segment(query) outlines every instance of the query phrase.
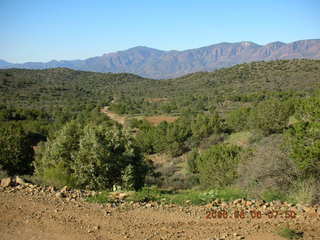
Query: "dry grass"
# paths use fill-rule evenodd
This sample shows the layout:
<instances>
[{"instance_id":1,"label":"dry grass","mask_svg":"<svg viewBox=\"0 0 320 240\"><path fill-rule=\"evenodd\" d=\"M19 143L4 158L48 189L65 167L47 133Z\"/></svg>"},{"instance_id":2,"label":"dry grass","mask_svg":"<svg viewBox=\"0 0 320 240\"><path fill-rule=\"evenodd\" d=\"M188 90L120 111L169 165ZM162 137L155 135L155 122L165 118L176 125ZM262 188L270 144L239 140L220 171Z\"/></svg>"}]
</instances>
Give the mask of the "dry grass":
<instances>
[{"instance_id":1,"label":"dry grass","mask_svg":"<svg viewBox=\"0 0 320 240\"><path fill-rule=\"evenodd\" d=\"M168 101L168 98L148 98L144 100L147 102L152 102L150 103L155 102L164 102Z\"/></svg>"},{"instance_id":2,"label":"dry grass","mask_svg":"<svg viewBox=\"0 0 320 240\"><path fill-rule=\"evenodd\" d=\"M150 123L154 125L157 125L164 121L168 122L169 123L175 122L178 118L178 117L171 116L165 115L158 115L154 116L151 116L143 118Z\"/></svg>"},{"instance_id":3,"label":"dry grass","mask_svg":"<svg viewBox=\"0 0 320 240\"><path fill-rule=\"evenodd\" d=\"M150 159L154 164L158 164L161 165L166 163L170 161L171 159L171 157L165 154L151 154L153 155L148 155L148 159Z\"/></svg>"}]
</instances>

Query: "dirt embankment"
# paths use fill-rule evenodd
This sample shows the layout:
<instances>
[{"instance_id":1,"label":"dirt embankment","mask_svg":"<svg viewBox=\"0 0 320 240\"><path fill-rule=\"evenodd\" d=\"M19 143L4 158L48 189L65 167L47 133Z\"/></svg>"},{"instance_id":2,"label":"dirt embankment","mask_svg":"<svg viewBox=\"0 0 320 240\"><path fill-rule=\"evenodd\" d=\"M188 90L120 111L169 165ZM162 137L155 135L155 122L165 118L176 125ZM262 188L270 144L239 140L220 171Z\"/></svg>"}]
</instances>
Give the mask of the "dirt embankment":
<instances>
[{"instance_id":1,"label":"dirt embankment","mask_svg":"<svg viewBox=\"0 0 320 240\"><path fill-rule=\"evenodd\" d=\"M289 227L303 232L303 239L308 240L320 239L320 217L319 212L298 212L295 218L276 217L270 218L264 215L260 218L253 218L248 215L243 218L228 217L228 218L208 216L209 206L187 206L165 205L154 203L139 203L125 202L117 205L109 204L94 204L85 202L81 197L92 193L65 189L58 190L48 187L21 185L17 187L0 188L0 239L4 240L43 239L63 239L80 240L85 239L108 240L121 240L125 239L142 240L174 240L179 239L212 240L220 239L229 240L243 239L252 240L285 240L274 233L281 227Z\"/></svg>"}]
</instances>

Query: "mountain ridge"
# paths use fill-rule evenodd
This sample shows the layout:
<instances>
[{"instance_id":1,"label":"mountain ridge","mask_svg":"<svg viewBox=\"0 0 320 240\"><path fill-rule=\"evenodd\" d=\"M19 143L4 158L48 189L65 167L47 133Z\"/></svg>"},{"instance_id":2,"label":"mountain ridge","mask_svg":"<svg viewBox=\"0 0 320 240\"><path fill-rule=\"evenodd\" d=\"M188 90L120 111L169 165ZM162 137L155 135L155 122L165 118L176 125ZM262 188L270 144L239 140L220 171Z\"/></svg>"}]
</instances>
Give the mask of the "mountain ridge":
<instances>
[{"instance_id":1,"label":"mountain ridge","mask_svg":"<svg viewBox=\"0 0 320 240\"><path fill-rule=\"evenodd\" d=\"M48 62L27 62L18 64L10 63L0 59L0 68L12 68L43 69L61 67L71 68L71 69L87 71L120 73L124 72L136 74L145 77L157 79L173 78L200 71L212 71L220 68L227 67L242 63L246 63L256 61L264 61L301 58L316 59L320 59L320 39L310 39L308 40L301 40L289 43L285 43L278 41L272 42L264 45L260 45L249 41L235 42L237 43L223 42L193 49L181 50L170 50L166 51L144 46L138 46L125 50L108 53L102 55L81 60L52 60Z\"/></svg>"}]
</instances>

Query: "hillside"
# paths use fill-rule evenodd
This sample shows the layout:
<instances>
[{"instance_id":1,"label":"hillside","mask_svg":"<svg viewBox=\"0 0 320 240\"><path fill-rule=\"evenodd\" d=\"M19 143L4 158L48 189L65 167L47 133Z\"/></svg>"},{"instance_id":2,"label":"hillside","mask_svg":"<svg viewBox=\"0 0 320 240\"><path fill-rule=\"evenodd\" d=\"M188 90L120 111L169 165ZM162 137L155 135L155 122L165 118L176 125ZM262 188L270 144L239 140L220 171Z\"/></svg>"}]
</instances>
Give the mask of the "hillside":
<instances>
[{"instance_id":1,"label":"hillside","mask_svg":"<svg viewBox=\"0 0 320 240\"><path fill-rule=\"evenodd\" d=\"M108 101L108 96L112 96L113 91L117 90L122 87L135 89L138 84L147 85L154 82L153 80L148 80L132 74L122 74L100 73L77 71L64 68L55 68L57 69L36 70L16 69L0 70L0 82L1 102L18 106L26 106L29 108L36 107L46 108L46 106L57 106L77 104L81 102L86 103L96 103L99 101Z\"/></svg>"},{"instance_id":2,"label":"hillside","mask_svg":"<svg viewBox=\"0 0 320 240\"><path fill-rule=\"evenodd\" d=\"M85 72L62 68L42 70L8 69L0 70L0 84L1 102L31 108L46 108L46 106L56 106L69 105L81 103L98 103L107 102L113 98L122 99L123 97L128 98L165 97L174 98L187 95L212 96L218 97L239 96L261 92L286 91L294 90L305 91L309 91L319 86L320 60L280 60L282 61L260 62L255 62L248 64L242 64L229 68L221 69L211 73L201 72L188 75L179 78L160 81L142 78L138 76L130 74L120 74Z\"/></svg>"},{"instance_id":3,"label":"hillside","mask_svg":"<svg viewBox=\"0 0 320 240\"><path fill-rule=\"evenodd\" d=\"M101 72L111 72L115 73L126 72L136 74L145 77L158 79L178 77L190 73L202 71L212 71L219 68L228 67L238 64L255 61L267 61L281 59L298 59L302 58L315 59L320 59L320 40L303 40L290 43L274 42L262 46L252 42L225 43L221 43L199 48L180 51L163 51L151 48L138 46L127 50L104 54L104 55L81 60L58 61L54 60L45 63L41 62L30 62L19 64L8 63L0 60L0 68L16 68L39 69L63 67L79 70Z\"/></svg>"}]
</instances>

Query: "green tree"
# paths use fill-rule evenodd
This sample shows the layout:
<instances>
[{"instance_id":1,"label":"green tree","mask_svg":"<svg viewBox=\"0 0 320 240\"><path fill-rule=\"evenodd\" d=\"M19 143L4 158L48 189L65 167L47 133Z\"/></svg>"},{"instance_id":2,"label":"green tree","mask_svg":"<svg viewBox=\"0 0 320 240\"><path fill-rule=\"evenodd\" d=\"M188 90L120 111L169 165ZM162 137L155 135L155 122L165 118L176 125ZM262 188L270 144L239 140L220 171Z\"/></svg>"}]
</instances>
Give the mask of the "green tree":
<instances>
[{"instance_id":1,"label":"green tree","mask_svg":"<svg viewBox=\"0 0 320 240\"><path fill-rule=\"evenodd\" d=\"M144 179L148 169L140 150L136 145L134 140L120 129L104 125L99 125L89 124L84 127L73 121L67 124L61 131L57 133L56 137L46 143L40 152L35 164L37 175L41 177L45 182L67 183L67 185L71 185L82 188L97 189L109 189L114 185L120 185L124 184L128 187L130 176L127 174L132 174L131 179L134 181L130 183L136 190L144 184ZM123 172L126 172L126 178L123 179ZM129 170L124 171L130 165ZM61 181L61 177L66 180Z\"/></svg>"},{"instance_id":2,"label":"green tree","mask_svg":"<svg viewBox=\"0 0 320 240\"><path fill-rule=\"evenodd\" d=\"M290 152L291 156L294 160L303 178L314 177L320 180L320 137L320 121L316 122L301 122L294 125L289 131L289 138Z\"/></svg>"},{"instance_id":3,"label":"green tree","mask_svg":"<svg viewBox=\"0 0 320 240\"><path fill-rule=\"evenodd\" d=\"M250 111L251 109L247 107L241 107L233 111L228 114L226 120L228 127L229 127L233 130L237 131L241 131L246 129L249 127L248 124L248 120L250 115Z\"/></svg>"},{"instance_id":4,"label":"green tree","mask_svg":"<svg viewBox=\"0 0 320 240\"><path fill-rule=\"evenodd\" d=\"M229 145L223 144L215 145L201 154L197 159L197 168L199 171L200 183L205 187L221 187L229 185L236 179L237 175L236 169L238 164L240 148L236 146Z\"/></svg>"},{"instance_id":5,"label":"green tree","mask_svg":"<svg viewBox=\"0 0 320 240\"><path fill-rule=\"evenodd\" d=\"M288 126L289 117L293 114L294 110L291 102L285 101L287 102L282 102L276 99L270 99L265 101L258 103L252 111L250 116L251 120L251 126L258 129L261 129L265 135L269 135L273 133L280 133Z\"/></svg>"},{"instance_id":6,"label":"green tree","mask_svg":"<svg viewBox=\"0 0 320 240\"><path fill-rule=\"evenodd\" d=\"M9 175L20 174L29 174L33 172L32 164L34 153L32 146L32 142L29 136L23 129L23 128L18 125L8 125L10 126L0 128L0 165L2 165L3 169L7 171Z\"/></svg>"}]
</instances>

